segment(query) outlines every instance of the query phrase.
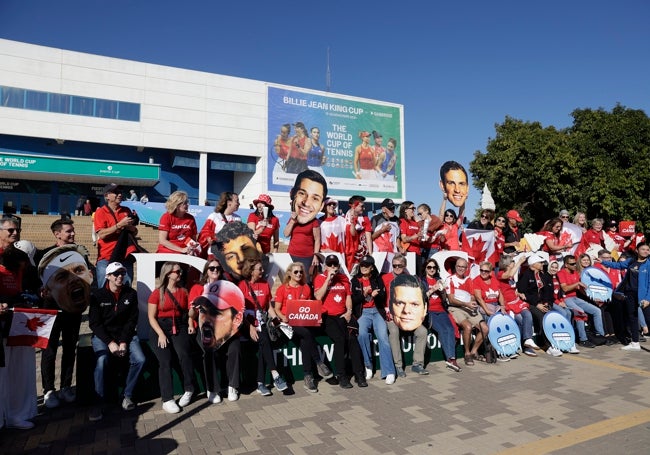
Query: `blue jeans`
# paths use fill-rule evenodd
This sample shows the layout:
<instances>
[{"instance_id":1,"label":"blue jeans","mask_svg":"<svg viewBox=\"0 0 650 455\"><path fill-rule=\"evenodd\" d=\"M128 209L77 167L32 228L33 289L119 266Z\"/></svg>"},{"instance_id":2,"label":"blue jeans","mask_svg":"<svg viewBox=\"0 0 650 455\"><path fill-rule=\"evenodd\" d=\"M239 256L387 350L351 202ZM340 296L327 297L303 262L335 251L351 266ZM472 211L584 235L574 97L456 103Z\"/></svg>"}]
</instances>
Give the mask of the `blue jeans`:
<instances>
[{"instance_id":1,"label":"blue jeans","mask_svg":"<svg viewBox=\"0 0 650 455\"><path fill-rule=\"evenodd\" d=\"M447 312L435 312L431 311L428 314L431 327L437 334L446 360L452 358L456 358L456 347L455 332L450 320Z\"/></svg>"},{"instance_id":2,"label":"blue jeans","mask_svg":"<svg viewBox=\"0 0 650 455\"><path fill-rule=\"evenodd\" d=\"M132 339L128 345L129 359L130 366L128 372L123 396L131 398L140 373L145 363L145 356L141 348L139 340L136 334ZM96 367L94 371L95 391L100 398L104 399L104 375L105 367L111 354L107 344L97 337L93 335L91 340L93 349L97 357Z\"/></svg>"},{"instance_id":3,"label":"blue jeans","mask_svg":"<svg viewBox=\"0 0 650 455\"><path fill-rule=\"evenodd\" d=\"M109 263L109 260L98 260L96 264L96 268L95 272L97 276L97 284L99 288L103 288L105 284L106 278L106 269ZM134 274L133 262L127 263L122 262L122 265L126 268L127 274L122 282L126 285L130 285Z\"/></svg>"},{"instance_id":4,"label":"blue jeans","mask_svg":"<svg viewBox=\"0 0 650 455\"><path fill-rule=\"evenodd\" d=\"M396 373L389 341L387 327L385 321L377 309L373 308L364 308L362 312L362 316L358 319L359 329L358 341L362 351L365 366L372 369L373 363L373 352L371 346L371 338L370 329L372 328L378 341L381 373L381 377L384 378L388 375Z\"/></svg>"},{"instance_id":5,"label":"blue jeans","mask_svg":"<svg viewBox=\"0 0 650 455\"><path fill-rule=\"evenodd\" d=\"M527 309L523 309L520 314L515 314L514 318L521 332L522 342L528 339L532 339L533 333L533 320L532 313Z\"/></svg>"},{"instance_id":6,"label":"blue jeans","mask_svg":"<svg viewBox=\"0 0 650 455\"><path fill-rule=\"evenodd\" d=\"M597 334L604 337L604 330L601 310L596 306L585 301L577 297L569 297L564 299L567 306L574 305L581 309L584 312L593 317L594 325ZM580 334L581 341L585 341L587 339L586 334L584 339L582 338L582 334Z\"/></svg>"}]
</instances>

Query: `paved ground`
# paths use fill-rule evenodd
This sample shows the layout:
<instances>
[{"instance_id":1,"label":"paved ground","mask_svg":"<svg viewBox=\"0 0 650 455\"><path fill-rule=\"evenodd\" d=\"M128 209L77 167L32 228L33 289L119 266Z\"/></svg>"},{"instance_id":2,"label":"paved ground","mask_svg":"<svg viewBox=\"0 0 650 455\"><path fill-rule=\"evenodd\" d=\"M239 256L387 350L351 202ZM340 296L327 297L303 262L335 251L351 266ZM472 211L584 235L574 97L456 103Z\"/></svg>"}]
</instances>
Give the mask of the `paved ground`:
<instances>
[{"instance_id":1,"label":"paved ground","mask_svg":"<svg viewBox=\"0 0 650 455\"><path fill-rule=\"evenodd\" d=\"M479 363L456 374L445 369L442 363L429 364L430 376L409 375L390 386L374 377L368 388L344 390L323 382L317 394L309 394L298 382L292 395L275 394L271 397L262 397L256 393L243 394L239 401L208 406L201 396L178 415L170 415L162 411L159 401L142 402L134 412L124 412L118 408L109 409L100 423L89 423L87 407L68 405L55 410L42 409L31 431L0 430L0 454L59 454L168 453L191 454L336 454L340 453L407 454L482 454L501 453L610 454L647 453L650 435L650 350L634 353L622 353L617 346L584 350L581 355L553 358L543 353L537 358L520 358L504 364L487 365Z\"/></svg>"}]
</instances>

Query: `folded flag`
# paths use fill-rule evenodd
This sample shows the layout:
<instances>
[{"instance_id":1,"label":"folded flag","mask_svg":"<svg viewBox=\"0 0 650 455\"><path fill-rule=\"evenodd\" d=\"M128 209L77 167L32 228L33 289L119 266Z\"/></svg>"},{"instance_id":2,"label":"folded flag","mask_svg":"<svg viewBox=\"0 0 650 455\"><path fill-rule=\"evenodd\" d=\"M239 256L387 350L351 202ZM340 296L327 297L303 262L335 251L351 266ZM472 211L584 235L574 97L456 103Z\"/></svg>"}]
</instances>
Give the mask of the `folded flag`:
<instances>
[{"instance_id":1,"label":"folded flag","mask_svg":"<svg viewBox=\"0 0 650 455\"><path fill-rule=\"evenodd\" d=\"M14 308L12 322L7 340L7 346L25 346L38 347L43 349L47 348L48 343L51 331L58 311L55 310L20 308Z\"/></svg>"}]
</instances>

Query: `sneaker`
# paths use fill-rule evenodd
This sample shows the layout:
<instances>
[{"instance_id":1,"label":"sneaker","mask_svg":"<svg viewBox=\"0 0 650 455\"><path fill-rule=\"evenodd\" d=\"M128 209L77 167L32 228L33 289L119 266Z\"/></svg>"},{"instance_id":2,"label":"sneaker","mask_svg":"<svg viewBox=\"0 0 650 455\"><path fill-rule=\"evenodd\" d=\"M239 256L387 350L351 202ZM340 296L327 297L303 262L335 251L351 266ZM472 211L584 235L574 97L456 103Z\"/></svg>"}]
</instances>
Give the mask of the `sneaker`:
<instances>
[{"instance_id":1,"label":"sneaker","mask_svg":"<svg viewBox=\"0 0 650 455\"><path fill-rule=\"evenodd\" d=\"M395 383L396 378L394 374L388 374L385 379L386 384L391 385Z\"/></svg>"},{"instance_id":2,"label":"sneaker","mask_svg":"<svg viewBox=\"0 0 650 455\"><path fill-rule=\"evenodd\" d=\"M498 355L497 357L497 361L502 362L508 362L512 359L511 358L505 355Z\"/></svg>"},{"instance_id":3,"label":"sneaker","mask_svg":"<svg viewBox=\"0 0 650 455\"><path fill-rule=\"evenodd\" d=\"M597 346L589 340L583 340L585 341L580 341L579 343L582 347L589 348L594 348Z\"/></svg>"},{"instance_id":4,"label":"sneaker","mask_svg":"<svg viewBox=\"0 0 650 455\"><path fill-rule=\"evenodd\" d=\"M402 377L402 378L406 377L406 374L402 367L396 367L396 374L398 377Z\"/></svg>"},{"instance_id":5,"label":"sneaker","mask_svg":"<svg viewBox=\"0 0 650 455\"><path fill-rule=\"evenodd\" d=\"M193 392L187 391L186 390L179 400L178 405L181 407L185 407L190 404L191 400L193 396Z\"/></svg>"},{"instance_id":6,"label":"sneaker","mask_svg":"<svg viewBox=\"0 0 650 455\"><path fill-rule=\"evenodd\" d=\"M173 414L178 413L181 411L179 407L175 401L173 400L167 400L169 401L165 401L162 405L163 410L168 413Z\"/></svg>"},{"instance_id":7,"label":"sneaker","mask_svg":"<svg viewBox=\"0 0 650 455\"><path fill-rule=\"evenodd\" d=\"M562 356L562 351L552 346L547 349L546 353L553 356L554 357L558 357Z\"/></svg>"},{"instance_id":8,"label":"sneaker","mask_svg":"<svg viewBox=\"0 0 650 455\"><path fill-rule=\"evenodd\" d=\"M9 429L28 430L34 428L35 424L33 422L26 420L17 420L11 421L12 420L8 421L6 427Z\"/></svg>"},{"instance_id":9,"label":"sneaker","mask_svg":"<svg viewBox=\"0 0 650 455\"><path fill-rule=\"evenodd\" d=\"M417 374L422 375L429 375L429 372L420 364L413 364L411 368L411 371Z\"/></svg>"},{"instance_id":10,"label":"sneaker","mask_svg":"<svg viewBox=\"0 0 650 455\"><path fill-rule=\"evenodd\" d=\"M445 363L447 368L455 372L459 372L461 371L461 367L457 364L457 362L455 358L449 358Z\"/></svg>"},{"instance_id":11,"label":"sneaker","mask_svg":"<svg viewBox=\"0 0 650 455\"><path fill-rule=\"evenodd\" d=\"M339 375L338 378L339 382L339 386L344 389L348 389L353 388L353 386L350 381L349 378L345 375Z\"/></svg>"},{"instance_id":12,"label":"sneaker","mask_svg":"<svg viewBox=\"0 0 650 455\"><path fill-rule=\"evenodd\" d=\"M284 391L288 389L288 386L285 380L280 376L273 380L274 386L278 391Z\"/></svg>"},{"instance_id":13,"label":"sneaker","mask_svg":"<svg viewBox=\"0 0 650 455\"><path fill-rule=\"evenodd\" d=\"M271 396L272 394L268 387L262 383L258 383L257 390L257 392L263 396Z\"/></svg>"},{"instance_id":14,"label":"sneaker","mask_svg":"<svg viewBox=\"0 0 650 455\"><path fill-rule=\"evenodd\" d=\"M101 420L103 417L102 407L96 406L92 408L91 409L88 416L89 421L94 422Z\"/></svg>"},{"instance_id":15,"label":"sneaker","mask_svg":"<svg viewBox=\"0 0 650 455\"><path fill-rule=\"evenodd\" d=\"M611 346L617 344L617 341L614 340L610 337L606 337L605 345L607 346Z\"/></svg>"},{"instance_id":16,"label":"sneaker","mask_svg":"<svg viewBox=\"0 0 650 455\"><path fill-rule=\"evenodd\" d=\"M304 377L304 388L309 392L314 393L318 392L318 390L316 386L312 375L310 374L305 374Z\"/></svg>"},{"instance_id":17,"label":"sneaker","mask_svg":"<svg viewBox=\"0 0 650 455\"><path fill-rule=\"evenodd\" d=\"M639 342L630 342L629 344L620 348L621 350L628 351L639 351L641 350Z\"/></svg>"},{"instance_id":18,"label":"sneaker","mask_svg":"<svg viewBox=\"0 0 650 455\"><path fill-rule=\"evenodd\" d=\"M518 353L514 353L510 355L507 357L511 360L517 359L519 356L519 354Z\"/></svg>"},{"instance_id":19,"label":"sneaker","mask_svg":"<svg viewBox=\"0 0 650 455\"><path fill-rule=\"evenodd\" d=\"M366 367L365 371L366 373L365 379L368 380L372 378L373 376L373 370L370 368Z\"/></svg>"},{"instance_id":20,"label":"sneaker","mask_svg":"<svg viewBox=\"0 0 650 455\"><path fill-rule=\"evenodd\" d=\"M237 401L239 398L239 393L237 389L233 387L229 386L228 389L228 400L232 402Z\"/></svg>"},{"instance_id":21,"label":"sneaker","mask_svg":"<svg viewBox=\"0 0 650 455\"><path fill-rule=\"evenodd\" d=\"M47 391L44 397L44 403L46 407L51 409L56 408L60 406L60 401L55 390L51 390Z\"/></svg>"},{"instance_id":22,"label":"sneaker","mask_svg":"<svg viewBox=\"0 0 650 455\"><path fill-rule=\"evenodd\" d=\"M207 391L207 398L208 402L212 404L216 404L221 403L222 399L220 395L218 393Z\"/></svg>"},{"instance_id":23,"label":"sneaker","mask_svg":"<svg viewBox=\"0 0 650 455\"><path fill-rule=\"evenodd\" d=\"M364 376L359 374L360 375L356 375L356 382L359 388L360 387L368 387L368 384Z\"/></svg>"},{"instance_id":24,"label":"sneaker","mask_svg":"<svg viewBox=\"0 0 650 455\"><path fill-rule=\"evenodd\" d=\"M537 355L534 350L533 348L527 347L523 351L525 355L533 357L537 357Z\"/></svg>"},{"instance_id":25,"label":"sneaker","mask_svg":"<svg viewBox=\"0 0 650 455\"><path fill-rule=\"evenodd\" d=\"M525 347L531 348L535 350L539 350L541 349L531 338L524 340L524 347Z\"/></svg>"},{"instance_id":26,"label":"sneaker","mask_svg":"<svg viewBox=\"0 0 650 455\"><path fill-rule=\"evenodd\" d=\"M76 399L76 393L70 387L66 387L61 389L58 395L60 399L62 398L65 402L69 403L73 403Z\"/></svg>"},{"instance_id":27,"label":"sneaker","mask_svg":"<svg viewBox=\"0 0 650 455\"><path fill-rule=\"evenodd\" d=\"M571 354L579 354L580 352L574 344L570 349L568 352Z\"/></svg>"},{"instance_id":28,"label":"sneaker","mask_svg":"<svg viewBox=\"0 0 650 455\"><path fill-rule=\"evenodd\" d=\"M124 396L122 403L122 406L123 410L128 411L135 409L136 405L135 404L131 399L130 397Z\"/></svg>"},{"instance_id":29,"label":"sneaker","mask_svg":"<svg viewBox=\"0 0 650 455\"><path fill-rule=\"evenodd\" d=\"M317 364L317 369L318 373L322 378L327 379L331 378L333 375L332 371L322 362Z\"/></svg>"}]
</instances>

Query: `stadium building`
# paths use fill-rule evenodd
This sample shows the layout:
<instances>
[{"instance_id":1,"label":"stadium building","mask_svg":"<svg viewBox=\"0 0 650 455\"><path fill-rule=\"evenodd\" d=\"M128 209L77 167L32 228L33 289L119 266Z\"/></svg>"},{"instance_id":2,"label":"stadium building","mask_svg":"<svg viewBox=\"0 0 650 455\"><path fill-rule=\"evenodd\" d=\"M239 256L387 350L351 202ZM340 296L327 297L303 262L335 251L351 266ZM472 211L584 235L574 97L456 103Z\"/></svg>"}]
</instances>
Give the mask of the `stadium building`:
<instances>
[{"instance_id":1,"label":"stadium building","mask_svg":"<svg viewBox=\"0 0 650 455\"><path fill-rule=\"evenodd\" d=\"M296 177L287 168L287 153L276 141L283 126L290 125L290 139L303 124L309 136L314 126L319 130L322 159L309 165L326 176L332 197L345 200L352 194L365 194L371 202L390 197L398 202L404 199L404 157L403 106L396 104L285 86L259 81L100 56L0 39L0 204L5 213L73 213L79 198L89 198L94 205L101 203L103 186L111 181L133 190L140 196L146 193L152 202L163 202L170 193L179 189L188 192L192 204L202 205L207 199L213 206L223 190L240 193L241 213L261 193L270 193L278 210L289 209L288 192ZM359 178L358 147L365 146L362 131L370 134L369 146L374 147L376 137L383 141L376 156L392 142L394 150L393 172L379 172Z\"/></svg>"}]
</instances>

